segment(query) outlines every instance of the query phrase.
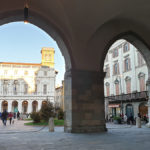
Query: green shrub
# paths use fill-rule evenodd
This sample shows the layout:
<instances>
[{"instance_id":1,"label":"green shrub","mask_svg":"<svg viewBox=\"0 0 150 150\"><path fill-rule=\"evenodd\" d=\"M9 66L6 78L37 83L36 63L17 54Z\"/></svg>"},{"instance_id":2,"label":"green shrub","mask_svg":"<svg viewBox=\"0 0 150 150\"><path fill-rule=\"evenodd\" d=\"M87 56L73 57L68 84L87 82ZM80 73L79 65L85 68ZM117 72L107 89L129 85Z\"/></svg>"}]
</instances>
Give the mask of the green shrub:
<instances>
[{"instance_id":1,"label":"green shrub","mask_svg":"<svg viewBox=\"0 0 150 150\"><path fill-rule=\"evenodd\" d=\"M48 101L47 102L47 103L43 105L42 106L40 112L41 119L45 121L48 121L50 117L54 117L54 108L52 103Z\"/></svg>"},{"instance_id":2,"label":"green shrub","mask_svg":"<svg viewBox=\"0 0 150 150\"><path fill-rule=\"evenodd\" d=\"M33 120L34 123L39 123L41 121L40 112L32 112L31 115L30 115Z\"/></svg>"},{"instance_id":3,"label":"green shrub","mask_svg":"<svg viewBox=\"0 0 150 150\"><path fill-rule=\"evenodd\" d=\"M114 116L116 117L112 118L115 120L120 124L121 124L121 119L122 121L121 117Z\"/></svg>"}]
</instances>

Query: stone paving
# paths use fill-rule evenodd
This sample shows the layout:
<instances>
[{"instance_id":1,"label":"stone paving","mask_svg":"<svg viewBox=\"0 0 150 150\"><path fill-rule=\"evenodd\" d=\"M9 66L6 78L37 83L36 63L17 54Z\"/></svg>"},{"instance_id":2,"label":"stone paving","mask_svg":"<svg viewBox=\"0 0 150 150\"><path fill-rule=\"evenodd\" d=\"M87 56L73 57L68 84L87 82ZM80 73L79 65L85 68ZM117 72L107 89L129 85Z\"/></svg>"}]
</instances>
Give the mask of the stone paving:
<instances>
[{"instance_id":1,"label":"stone paving","mask_svg":"<svg viewBox=\"0 0 150 150\"><path fill-rule=\"evenodd\" d=\"M127 125L121 125L107 124L108 130L108 131L104 133L86 134L78 134L64 133L62 127L57 127L55 128L55 132L52 133L48 132L48 128L47 127L42 130L39 131L38 130L42 128L40 127L24 126L24 121L16 121L14 125L11 126L9 125L5 127L0 122L0 150L149 150L150 148L150 129L143 126L142 128L136 128L135 126ZM31 132L33 131L38 131L39 132ZM11 132L14 131L16 132Z\"/></svg>"}]
</instances>

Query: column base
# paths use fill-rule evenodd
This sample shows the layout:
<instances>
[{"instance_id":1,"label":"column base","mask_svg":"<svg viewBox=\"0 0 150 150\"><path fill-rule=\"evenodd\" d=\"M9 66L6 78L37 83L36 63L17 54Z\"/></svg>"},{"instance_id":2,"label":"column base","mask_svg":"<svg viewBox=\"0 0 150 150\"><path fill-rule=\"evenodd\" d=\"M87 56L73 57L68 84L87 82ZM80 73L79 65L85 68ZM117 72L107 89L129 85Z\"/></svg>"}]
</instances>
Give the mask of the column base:
<instances>
[{"instance_id":1,"label":"column base","mask_svg":"<svg viewBox=\"0 0 150 150\"><path fill-rule=\"evenodd\" d=\"M107 130L108 129L104 126L106 125L102 126L86 126L74 127L71 131L71 133L95 133L106 132Z\"/></svg>"},{"instance_id":2,"label":"column base","mask_svg":"<svg viewBox=\"0 0 150 150\"><path fill-rule=\"evenodd\" d=\"M150 122L145 125L147 126L145 127L150 128Z\"/></svg>"}]
</instances>

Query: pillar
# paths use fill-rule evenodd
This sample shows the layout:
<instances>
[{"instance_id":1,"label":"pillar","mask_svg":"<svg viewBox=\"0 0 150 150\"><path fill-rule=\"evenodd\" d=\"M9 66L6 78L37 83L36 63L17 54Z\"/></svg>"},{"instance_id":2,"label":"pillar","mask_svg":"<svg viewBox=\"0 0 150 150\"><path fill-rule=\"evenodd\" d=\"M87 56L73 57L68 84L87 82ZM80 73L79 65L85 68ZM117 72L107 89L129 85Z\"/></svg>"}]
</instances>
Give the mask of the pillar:
<instances>
[{"instance_id":1,"label":"pillar","mask_svg":"<svg viewBox=\"0 0 150 150\"><path fill-rule=\"evenodd\" d=\"M27 112L30 113L32 112L32 101L30 99L28 102L28 107Z\"/></svg>"},{"instance_id":2,"label":"pillar","mask_svg":"<svg viewBox=\"0 0 150 150\"><path fill-rule=\"evenodd\" d=\"M22 100L18 100L18 110L21 114L22 110Z\"/></svg>"},{"instance_id":3,"label":"pillar","mask_svg":"<svg viewBox=\"0 0 150 150\"><path fill-rule=\"evenodd\" d=\"M150 77L147 81L146 86L147 84L147 88L148 98L148 115L149 121L146 125L149 129L150 127Z\"/></svg>"},{"instance_id":4,"label":"pillar","mask_svg":"<svg viewBox=\"0 0 150 150\"><path fill-rule=\"evenodd\" d=\"M104 79L104 75L103 71L102 73L94 71L87 71L71 70L68 72L66 72L65 77L65 131L67 132L78 133L82 133L99 132L106 131L105 121L104 104L104 87L103 83Z\"/></svg>"},{"instance_id":5,"label":"pillar","mask_svg":"<svg viewBox=\"0 0 150 150\"><path fill-rule=\"evenodd\" d=\"M42 104L42 100L37 101L38 103L38 111L40 111Z\"/></svg>"},{"instance_id":6,"label":"pillar","mask_svg":"<svg viewBox=\"0 0 150 150\"><path fill-rule=\"evenodd\" d=\"M8 112L11 112L12 108L12 101L8 100Z\"/></svg>"}]
</instances>

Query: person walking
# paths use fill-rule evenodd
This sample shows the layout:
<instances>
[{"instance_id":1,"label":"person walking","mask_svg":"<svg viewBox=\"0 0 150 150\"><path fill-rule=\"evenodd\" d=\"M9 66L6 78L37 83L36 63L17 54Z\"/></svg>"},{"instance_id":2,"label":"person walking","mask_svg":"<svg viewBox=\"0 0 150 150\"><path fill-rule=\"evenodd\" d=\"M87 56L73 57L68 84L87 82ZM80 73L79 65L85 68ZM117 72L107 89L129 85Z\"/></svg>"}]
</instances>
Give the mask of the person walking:
<instances>
[{"instance_id":1,"label":"person walking","mask_svg":"<svg viewBox=\"0 0 150 150\"><path fill-rule=\"evenodd\" d=\"M17 118L19 121L20 117L20 112L18 110L17 114Z\"/></svg>"},{"instance_id":2,"label":"person walking","mask_svg":"<svg viewBox=\"0 0 150 150\"><path fill-rule=\"evenodd\" d=\"M8 115L8 113L5 109L4 112L2 114L2 120L4 125L6 126L7 119Z\"/></svg>"},{"instance_id":3,"label":"person walking","mask_svg":"<svg viewBox=\"0 0 150 150\"><path fill-rule=\"evenodd\" d=\"M12 112L10 112L8 116L9 117L10 125L11 125L12 120L13 116Z\"/></svg>"}]
</instances>

